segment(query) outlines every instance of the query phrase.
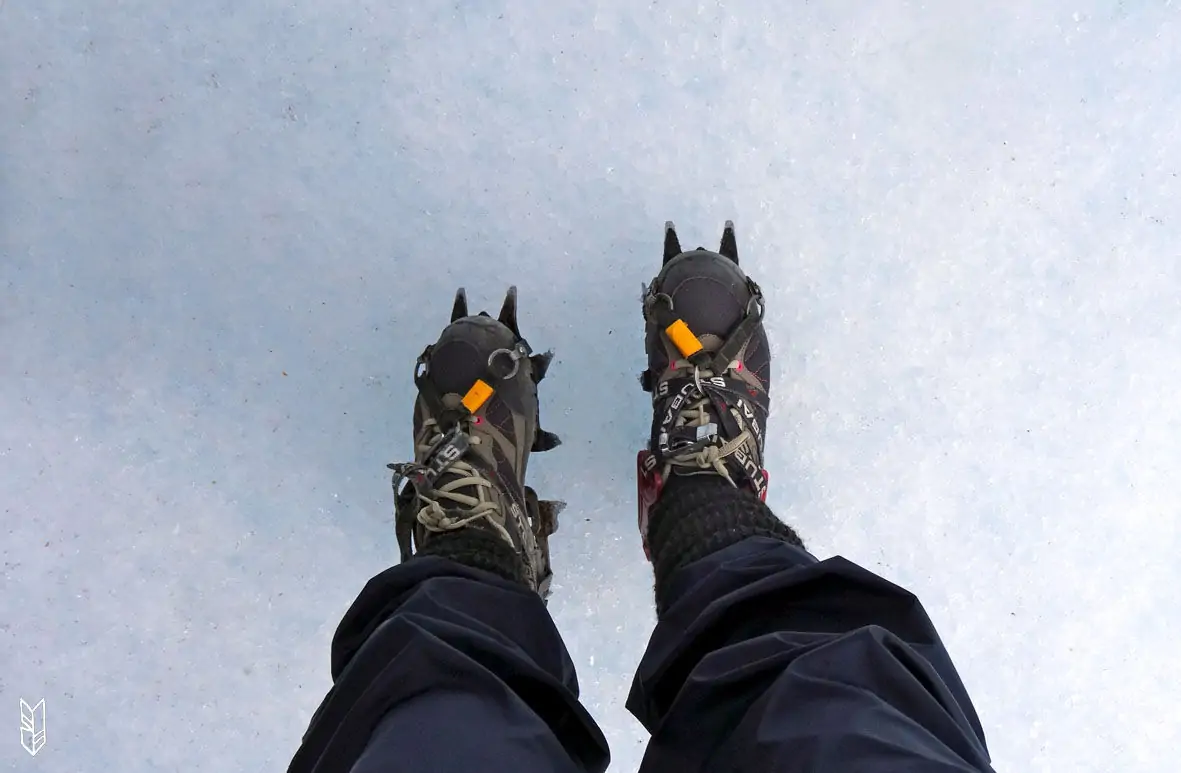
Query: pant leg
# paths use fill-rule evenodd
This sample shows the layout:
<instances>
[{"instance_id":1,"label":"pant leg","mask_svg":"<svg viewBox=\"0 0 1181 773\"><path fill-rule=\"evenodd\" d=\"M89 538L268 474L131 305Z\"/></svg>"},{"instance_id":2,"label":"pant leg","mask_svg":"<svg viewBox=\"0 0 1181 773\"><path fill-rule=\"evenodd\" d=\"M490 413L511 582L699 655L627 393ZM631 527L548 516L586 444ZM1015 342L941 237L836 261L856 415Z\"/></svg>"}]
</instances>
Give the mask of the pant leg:
<instances>
[{"instance_id":1,"label":"pant leg","mask_svg":"<svg viewBox=\"0 0 1181 773\"><path fill-rule=\"evenodd\" d=\"M383 572L368 583L340 623L332 644L333 687L314 716L288 773L427 771L538 771L602 772L608 764L608 752L604 736L579 702L575 669L542 600L522 585L444 558L421 556Z\"/></svg>"},{"instance_id":2,"label":"pant leg","mask_svg":"<svg viewBox=\"0 0 1181 773\"><path fill-rule=\"evenodd\" d=\"M728 505L704 490L680 495L679 512L664 512L666 526L653 522L659 620L633 684L627 707L653 734L640 773L707 771L907 773L992 771L981 725L965 689L927 614L913 595L840 557L817 562L794 537L775 536L770 512L752 497ZM671 560L657 551L690 552L693 519L728 521L725 529L710 528L709 533L731 542L668 571Z\"/></svg>"}]
</instances>

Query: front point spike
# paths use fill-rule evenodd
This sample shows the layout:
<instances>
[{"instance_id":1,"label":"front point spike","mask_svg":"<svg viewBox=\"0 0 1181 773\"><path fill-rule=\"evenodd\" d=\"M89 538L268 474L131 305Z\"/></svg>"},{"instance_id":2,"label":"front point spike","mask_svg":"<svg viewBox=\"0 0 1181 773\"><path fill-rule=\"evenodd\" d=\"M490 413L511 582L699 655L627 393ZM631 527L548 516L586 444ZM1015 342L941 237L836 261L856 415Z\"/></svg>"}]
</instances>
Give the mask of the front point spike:
<instances>
[{"instance_id":1,"label":"front point spike","mask_svg":"<svg viewBox=\"0 0 1181 773\"><path fill-rule=\"evenodd\" d=\"M461 318L468 316L468 307L465 289L461 286L456 292L451 315L451 322L454 322Z\"/></svg>"},{"instance_id":2,"label":"front point spike","mask_svg":"<svg viewBox=\"0 0 1181 773\"><path fill-rule=\"evenodd\" d=\"M669 220L665 224L664 249L663 263L666 264L671 260L682 253L682 249L677 235L673 221Z\"/></svg>"},{"instance_id":3,"label":"front point spike","mask_svg":"<svg viewBox=\"0 0 1181 773\"><path fill-rule=\"evenodd\" d=\"M514 285L509 288L507 293L499 315L498 320L509 328L517 338L521 338L518 326L517 317L517 287Z\"/></svg>"},{"instance_id":4,"label":"front point spike","mask_svg":"<svg viewBox=\"0 0 1181 773\"><path fill-rule=\"evenodd\" d=\"M734 229L734 224L732 220L726 220L719 250L720 254L738 264L739 260Z\"/></svg>"}]
</instances>

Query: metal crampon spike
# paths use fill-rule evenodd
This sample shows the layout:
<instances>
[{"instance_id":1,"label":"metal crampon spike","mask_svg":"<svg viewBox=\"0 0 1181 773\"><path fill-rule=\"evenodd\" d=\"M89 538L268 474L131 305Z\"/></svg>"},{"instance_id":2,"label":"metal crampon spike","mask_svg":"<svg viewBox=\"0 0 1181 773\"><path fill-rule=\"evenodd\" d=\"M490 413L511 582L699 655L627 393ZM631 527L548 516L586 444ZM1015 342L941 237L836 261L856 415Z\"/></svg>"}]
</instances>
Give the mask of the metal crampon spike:
<instances>
[{"instance_id":1,"label":"metal crampon spike","mask_svg":"<svg viewBox=\"0 0 1181 773\"><path fill-rule=\"evenodd\" d=\"M550 350L543 353L531 355L529 359L532 366L533 377L533 381L537 383L544 379L554 356L553 350Z\"/></svg>"},{"instance_id":2,"label":"metal crampon spike","mask_svg":"<svg viewBox=\"0 0 1181 773\"><path fill-rule=\"evenodd\" d=\"M726 220L719 250L719 254L731 260L737 265L739 261L734 228L734 224L732 220Z\"/></svg>"},{"instance_id":3,"label":"metal crampon spike","mask_svg":"<svg viewBox=\"0 0 1181 773\"><path fill-rule=\"evenodd\" d=\"M676 232L674 223L670 220L665 222L664 248L663 263L666 264L671 260L683 252Z\"/></svg>"},{"instance_id":4,"label":"metal crampon spike","mask_svg":"<svg viewBox=\"0 0 1181 773\"><path fill-rule=\"evenodd\" d=\"M520 334L518 326L517 315L517 286L510 286L498 317L499 321L506 326L520 339Z\"/></svg>"},{"instance_id":5,"label":"metal crampon spike","mask_svg":"<svg viewBox=\"0 0 1181 773\"><path fill-rule=\"evenodd\" d=\"M466 293L464 288L460 287L456 292L451 315L451 322L454 322L461 318L468 316L468 309Z\"/></svg>"},{"instance_id":6,"label":"metal crampon spike","mask_svg":"<svg viewBox=\"0 0 1181 773\"><path fill-rule=\"evenodd\" d=\"M536 434L531 449L534 452L542 452L551 450L561 444L561 440L559 436L553 433L539 428Z\"/></svg>"},{"instance_id":7,"label":"metal crampon spike","mask_svg":"<svg viewBox=\"0 0 1181 773\"><path fill-rule=\"evenodd\" d=\"M556 532L558 528L558 516L562 510L566 508L567 503L563 501L553 500L538 500L539 531L543 536L548 536Z\"/></svg>"}]
</instances>

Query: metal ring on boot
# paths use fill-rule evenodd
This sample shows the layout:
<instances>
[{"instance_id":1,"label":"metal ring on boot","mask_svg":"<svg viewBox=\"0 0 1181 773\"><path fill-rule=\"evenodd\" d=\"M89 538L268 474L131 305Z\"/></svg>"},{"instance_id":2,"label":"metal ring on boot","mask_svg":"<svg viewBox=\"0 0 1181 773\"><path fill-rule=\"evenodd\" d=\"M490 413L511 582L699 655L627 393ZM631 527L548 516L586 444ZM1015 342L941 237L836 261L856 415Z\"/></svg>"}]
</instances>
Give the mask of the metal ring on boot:
<instances>
[{"instance_id":1,"label":"metal ring on boot","mask_svg":"<svg viewBox=\"0 0 1181 773\"><path fill-rule=\"evenodd\" d=\"M487 363L490 373L498 379L505 380L513 378L518 373L520 359L522 355L519 349L506 349L502 348L494 351L490 354ZM511 360L511 369L506 373L502 373L498 371L496 364L498 360L498 356L507 357Z\"/></svg>"}]
</instances>

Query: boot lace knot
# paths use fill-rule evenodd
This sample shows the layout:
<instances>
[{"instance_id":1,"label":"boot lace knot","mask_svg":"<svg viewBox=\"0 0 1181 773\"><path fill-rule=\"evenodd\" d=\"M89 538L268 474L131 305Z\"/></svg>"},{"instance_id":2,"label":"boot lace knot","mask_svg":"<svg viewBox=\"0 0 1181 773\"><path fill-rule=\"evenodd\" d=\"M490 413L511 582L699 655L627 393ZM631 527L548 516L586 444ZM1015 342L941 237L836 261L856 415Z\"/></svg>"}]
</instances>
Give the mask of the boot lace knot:
<instances>
[{"instance_id":1,"label":"boot lace knot","mask_svg":"<svg viewBox=\"0 0 1181 773\"><path fill-rule=\"evenodd\" d=\"M430 469L429 462L445 437L436 419L427 419L423 427L432 427L437 430L427 435L428 440L416 447L416 454L428 462L394 465L396 475L393 484L396 494L401 480L410 478L419 507L413 519L428 531L437 533L457 530L482 519L504 540L511 545L513 540L504 525L504 514L501 504L492 494L496 489L495 484L473 465L462 458L454 460L427 486L415 483L415 475ZM467 441L471 445L478 445L482 441L478 435L470 434Z\"/></svg>"}]
</instances>

